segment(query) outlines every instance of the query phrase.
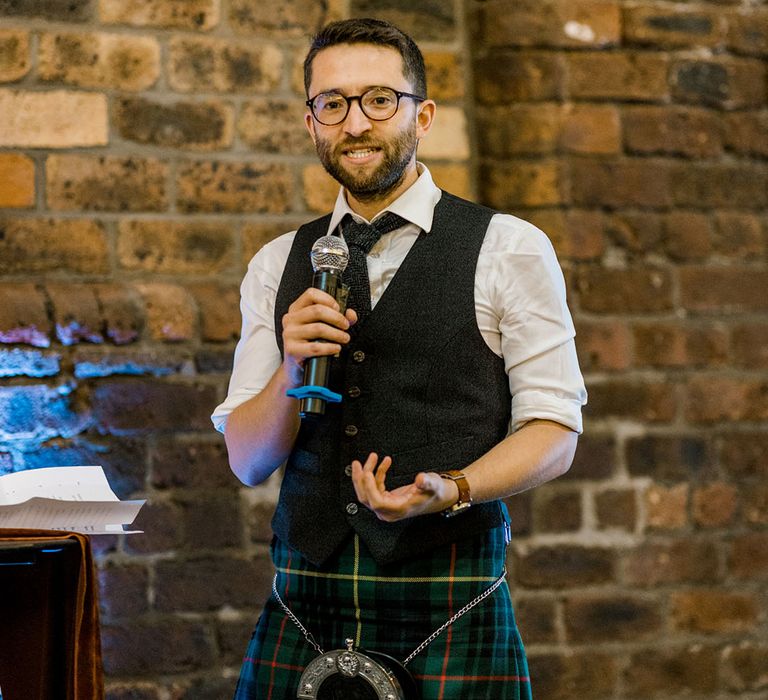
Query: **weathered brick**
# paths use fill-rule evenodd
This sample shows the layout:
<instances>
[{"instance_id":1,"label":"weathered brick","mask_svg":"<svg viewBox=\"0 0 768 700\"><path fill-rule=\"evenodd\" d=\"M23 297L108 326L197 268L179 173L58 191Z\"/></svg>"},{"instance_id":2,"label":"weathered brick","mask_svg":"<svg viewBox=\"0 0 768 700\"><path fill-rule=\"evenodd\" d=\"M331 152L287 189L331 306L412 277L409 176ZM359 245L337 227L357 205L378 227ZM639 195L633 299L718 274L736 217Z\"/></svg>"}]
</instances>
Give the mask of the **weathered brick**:
<instances>
[{"instance_id":1,"label":"weathered brick","mask_svg":"<svg viewBox=\"0 0 768 700\"><path fill-rule=\"evenodd\" d=\"M481 166L481 198L487 205L506 211L514 210L520 207L532 207L554 205L562 203L564 199L563 171L559 162L551 160L531 161L516 161L508 160L497 164Z\"/></svg>"},{"instance_id":2,"label":"weathered brick","mask_svg":"<svg viewBox=\"0 0 768 700\"><path fill-rule=\"evenodd\" d=\"M254 3L247 0L230 0L229 23L237 34L254 35L259 37L284 38L302 38L315 33L326 23L335 19L342 19L343 10L339 0L332 0L328 2L318 3L311 0L286 0L276 5L268 3Z\"/></svg>"},{"instance_id":3,"label":"weathered brick","mask_svg":"<svg viewBox=\"0 0 768 700\"><path fill-rule=\"evenodd\" d=\"M515 577L518 583L524 586L542 588L561 588L602 583L613 580L615 554L607 549L563 545L558 547L536 547L522 553L516 553L514 567Z\"/></svg>"},{"instance_id":4,"label":"weathered brick","mask_svg":"<svg viewBox=\"0 0 768 700\"><path fill-rule=\"evenodd\" d=\"M749 369L768 368L768 324L752 322L738 325L732 329L731 340L731 348L734 364Z\"/></svg>"},{"instance_id":5,"label":"weathered brick","mask_svg":"<svg viewBox=\"0 0 768 700\"><path fill-rule=\"evenodd\" d=\"M568 641L579 643L590 643L610 641L638 641L658 634L661 626L661 619L658 600L623 596L577 597L568 598L565 602L564 616Z\"/></svg>"},{"instance_id":6,"label":"weathered brick","mask_svg":"<svg viewBox=\"0 0 768 700\"><path fill-rule=\"evenodd\" d=\"M709 477L716 472L716 456L707 438L694 435L677 434L672 436L656 435L649 435L642 437L630 438L626 444L627 465L630 475L635 477L649 476L661 481L674 482Z\"/></svg>"},{"instance_id":7,"label":"weathered brick","mask_svg":"<svg viewBox=\"0 0 768 700\"><path fill-rule=\"evenodd\" d=\"M271 501L260 501L248 504L246 515L246 520L249 536L249 540L254 543L270 544L273 535L271 524L271 520L275 510L275 503Z\"/></svg>"},{"instance_id":8,"label":"weathered brick","mask_svg":"<svg viewBox=\"0 0 768 700\"><path fill-rule=\"evenodd\" d=\"M114 111L114 124L123 138L142 144L161 147L180 148L201 151L208 151L226 149L232 145L234 132L234 110L232 105L216 100L190 102L186 101L166 104L142 98L126 98L118 101Z\"/></svg>"},{"instance_id":9,"label":"weathered brick","mask_svg":"<svg viewBox=\"0 0 768 700\"><path fill-rule=\"evenodd\" d=\"M638 518L636 492L632 490L625 490L613 489L595 494L595 512L598 529L616 529L634 533Z\"/></svg>"},{"instance_id":10,"label":"weathered brick","mask_svg":"<svg viewBox=\"0 0 768 700\"><path fill-rule=\"evenodd\" d=\"M656 252L664 246L664 230L661 216L647 211L641 213L629 211L622 211L606 217L606 223L605 227L606 235L613 245L633 256L641 254Z\"/></svg>"},{"instance_id":11,"label":"weathered brick","mask_svg":"<svg viewBox=\"0 0 768 700\"><path fill-rule=\"evenodd\" d=\"M451 106L442 106L440 110L440 118L435 120L428 135L419 141L419 155L427 159L465 160L469 158L470 152L468 129L465 112L462 108Z\"/></svg>"},{"instance_id":12,"label":"weathered brick","mask_svg":"<svg viewBox=\"0 0 768 700\"><path fill-rule=\"evenodd\" d=\"M283 57L279 49L269 44L254 46L250 43L225 39L174 37L169 41L168 80L171 87L177 92L199 92L270 93L277 89L281 78Z\"/></svg>"},{"instance_id":13,"label":"weathered brick","mask_svg":"<svg viewBox=\"0 0 768 700\"><path fill-rule=\"evenodd\" d=\"M525 101L556 100L562 97L565 72L561 58L551 52L526 50L520 51L506 51L502 50L477 58L474 64L474 74L476 97L481 104L514 104Z\"/></svg>"},{"instance_id":14,"label":"weathered brick","mask_svg":"<svg viewBox=\"0 0 768 700\"><path fill-rule=\"evenodd\" d=\"M690 378L687 385L687 407L686 414L689 420L697 423L708 424L735 421L761 421L768 418L768 382L759 378L751 379L712 375L701 375Z\"/></svg>"},{"instance_id":15,"label":"weathered brick","mask_svg":"<svg viewBox=\"0 0 768 700\"><path fill-rule=\"evenodd\" d=\"M690 490L688 484L683 483L668 488L660 485L653 485L648 488L645 494L645 504L648 527L661 530L671 530L683 528L688 522L688 512L687 507Z\"/></svg>"},{"instance_id":16,"label":"weathered brick","mask_svg":"<svg viewBox=\"0 0 768 700\"><path fill-rule=\"evenodd\" d=\"M184 534L184 549L190 551L206 550L213 551L220 551L224 549L240 547L244 544L244 534L241 519L240 502L236 493L229 489L208 490L202 494L181 494L175 499L181 503Z\"/></svg>"},{"instance_id":17,"label":"weathered brick","mask_svg":"<svg viewBox=\"0 0 768 700\"><path fill-rule=\"evenodd\" d=\"M255 221L247 221L243 226L241 233L241 241L242 252L241 263L246 265L250 260L266 243L283 234L297 229L300 224L299 222L274 223ZM332 201L331 206L323 210L326 214L334 206ZM338 193L338 184L334 195Z\"/></svg>"},{"instance_id":18,"label":"weathered brick","mask_svg":"<svg viewBox=\"0 0 768 700\"><path fill-rule=\"evenodd\" d=\"M105 682L106 700L160 700L160 694L161 690L158 685L150 682L112 682L107 678Z\"/></svg>"},{"instance_id":19,"label":"weathered brick","mask_svg":"<svg viewBox=\"0 0 768 700\"><path fill-rule=\"evenodd\" d=\"M621 129L618 109L613 106L578 104L570 104L564 108L562 118L562 128L559 137L559 145L566 152L586 154L608 155L620 153L621 147Z\"/></svg>"},{"instance_id":20,"label":"weathered brick","mask_svg":"<svg viewBox=\"0 0 768 700\"><path fill-rule=\"evenodd\" d=\"M35 165L33 160L26 155L11 153L0 153L0 208L31 208L35 202Z\"/></svg>"},{"instance_id":21,"label":"weathered brick","mask_svg":"<svg viewBox=\"0 0 768 700\"><path fill-rule=\"evenodd\" d=\"M150 621L123 621L118 625L105 625L102 630L102 647L105 673L112 676L157 675L198 671L209 666L214 662L215 654L212 635L207 625L197 621L189 621L176 618L160 618Z\"/></svg>"},{"instance_id":22,"label":"weathered brick","mask_svg":"<svg viewBox=\"0 0 768 700\"><path fill-rule=\"evenodd\" d=\"M207 31L218 25L220 18L220 0L177 0L169 2L165 0L132 0L132 2L124 2L120 0L99 0L100 21L110 24L127 24L135 26L147 26L165 28L197 30Z\"/></svg>"},{"instance_id":23,"label":"weathered brick","mask_svg":"<svg viewBox=\"0 0 768 700\"><path fill-rule=\"evenodd\" d=\"M135 287L144 299L146 311L147 325L150 335L155 340L170 342L178 342L192 339L195 335L197 324L197 309L193 299L187 290L177 285L159 282L140 284Z\"/></svg>"},{"instance_id":24,"label":"weathered brick","mask_svg":"<svg viewBox=\"0 0 768 700\"><path fill-rule=\"evenodd\" d=\"M724 132L722 119L711 111L697 108L666 106L634 106L624 108L623 115L624 139L627 150L632 153L647 154L675 155L693 158L716 157L722 153Z\"/></svg>"},{"instance_id":25,"label":"weathered brick","mask_svg":"<svg viewBox=\"0 0 768 700\"><path fill-rule=\"evenodd\" d=\"M662 268L637 267L628 269L587 268L575 279L579 297L579 305L581 309L599 313L654 313L673 309L672 282L669 271Z\"/></svg>"},{"instance_id":26,"label":"weathered brick","mask_svg":"<svg viewBox=\"0 0 768 700\"><path fill-rule=\"evenodd\" d=\"M561 479L570 480L587 480L596 481L610 478L614 474L616 467L616 448L614 440L610 437L592 434L586 434L580 437L572 465L570 469Z\"/></svg>"},{"instance_id":27,"label":"weathered brick","mask_svg":"<svg viewBox=\"0 0 768 700\"><path fill-rule=\"evenodd\" d=\"M724 470L729 474L741 480L764 476L768 473L768 434L761 432L749 432L739 431L720 435L718 441L720 462Z\"/></svg>"},{"instance_id":28,"label":"weathered brick","mask_svg":"<svg viewBox=\"0 0 768 700\"><path fill-rule=\"evenodd\" d=\"M263 99L246 102L241 109L237 122L238 135L251 149L268 153L279 153L289 155L307 155L315 152L314 145L302 125L306 107L300 100Z\"/></svg>"},{"instance_id":29,"label":"weathered brick","mask_svg":"<svg viewBox=\"0 0 768 700\"><path fill-rule=\"evenodd\" d=\"M768 288L768 269L733 265L725 267L719 266L684 266L679 271L680 279L681 301L684 308L693 311L717 313L760 311L768 310L768 298L760 294L755 294L755 290Z\"/></svg>"},{"instance_id":30,"label":"weathered brick","mask_svg":"<svg viewBox=\"0 0 768 700\"><path fill-rule=\"evenodd\" d=\"M183 536L180 510L177 505L155 497L143 506L133 524L132 528L143 532L126 538L125 549L129 554L148 554L164 552L169 553L180 548Z\"/></svg>"},{"instance_id":31,"label":"weathered brick","mask_svg":"<svg viewBox=\"0 0 768 700\"><path fill-rule=\"evenodd\" d=\"M293 185L292 173L286 165L254 162L195 162L190 161L179 164L177 188L177 206L185 213L210 212L253 212L277 214L287 212L291 202Z\"/></svg>"},{"instance_id":32,"label":"weathered brick","mask_svg":"<svg viewBox=\"0 0 768 700\"><path fill-rule=\"evenodd\" d=\"M103 225L97 221L73 219L60 220L24 219L7 219L0 221L0 273L8 274L59 272L69 272L77 274L107 274L110 268L107 234Z\"/></svg>"},{"instance_id":33,"label":"weathered brick","mask_svg":"<svg viewBox=\"0 0 768 700\"><path fill-rule=\"evenodd\" d=\"M209 283L191 286L190 291L195 297L199 311L200 323L200 338L206 342L226 342L238 339L240 334L241 318L239 310L239 288L235 285L229 285Z\"/></svg>"},{"instance_id":34,"label":"weathered brick","mask_svg":"<svg viewBox=\"0 0 768 700\"><path fill-rule=\"evenodd\" d=\"M477 111L477 130L480 149L484 155L498 159L523 155L541 155L555 153L560 133L561 113L559 106L553 103L538 103L490 107Z\"/></svg>"},{"instance_id":35,"label":"weathered brick","mask_svg":"<svg viewBox=\"0 0 768 700\"><path fill-rule=\"evenodd\" d=\"M43 148L63 148L81 146L105 146L108 141L107 97L102 94L68 91L31 92L22 90L0 89L0 112L4 117L0 124L0 146Z\"/></svg>"},{"instance_id":36,"label":"weathered brick","mask_svg":"<svg viewBox=\"0 0 768 700\"><path fill-rule=\"evenodd\" d=\"M425 163L428 165L434 181L437 186L460 197L471 199L473 195L472 181L469 163L434 163L425 158Z\"/></svg>"},{"instance_id":37,"label":"weathered brick","mask_svg":"<svg viewBox=\"0 0 768 700\"><path fill-rule=\"evenodd\" d=\"M465 94L464 86L465 82L464 67L461 57L454 51L423 50L424 56L429 98L441 101L457 100L463 98Z\"/></svg>"},{"instance_id":38,"label":"weathered brick","mask_svg":"<svg viewBox=\"0 0 768 700\"><path fill-rule=\"evenodd\" d=\"M581 494L576 491L558 491L544 488L537 491L534 495L534 527L536 531L549 533L578 531L582 523L582 507Z\"/></svg>"},{"instance_id":39,"label":"weathered brick","mask_svg":"<svg viewBox=\"0 0 768 700\"><path fill-rule=\"evenodd\" d=\"M722 678L727 688L732 691L763 691L768 688L768 644L744 640L737 645L730 645L724 648L721 655L722 663Z\"/></svg>"},{"instance_id":40,"label":"weathered brick","mask_svg":"<svg viewBox=\"0 0 768 700\"><path fill-rule=\"evenodd\" d=\"M624 571L623 578L629 586L652 587L684 583L711 583L719 579L719 561L717 548L713 542L706 540L683 539L679 538L671 541L647 541L635 549L629 551L624 557L623 567Z\"/></svg>"},{"instance_id":41,"label":"weathered brick","mask_svg":"<svg viewBox=\"0 0 768 700\"><path fill-rule=\"evenodd\" d=\"M228 698L234 694L237 683L237 678L213 678L201 678L195 679L175 680L172 688L173 696L173 700L219 700L222 698ZM245 645L241 648L246 648Z\"/></svg>"},{"instance_id":42,"label":"weathered brick","mask_svg":"<svg viewBox=\"0 0 768 700\"><path fill-rule=\"evenodd\" d=\"M570 209L566 211L544 210L526 212L525 218L538 227L548 235L560 260L595 260L601 258L605 251L604 220L602 212L593 210Z\"/></svg>"},{"instance_id":43,"label":"weathered brick","mask_svg":"<svg viewBox=\"0 0 768 700\"><path fill-rule=\"evenodd\" d=\"M0 0L0 16L13 16L43 19L47 21L82 22L87 21L93 14L93 0L70 0L66 2L59 2L47 0Z\"/></svg>"},{"instance_id":44,"label":"weathered brick","mask_svg":"<svg viewBox=\"0 0 768 700\"><path fill-rule=\"evenodd\" d=\"M137 291L129 286L101 284L96 286L95 290L104 319L105 330L104 335L117 345L124 345L137 340L145 324L144 305Z\"/></svg>"},{"instance_id":45,"label":"weathered brick","mask_svg":"<svg viewBox=\"0 0 768 700\"><path fill-rule=\"evenodd\" d=\"M666 251L672 259L677 261L706 259L712 253L712 221L708 214L689 211L674 211L664 217L665 240L664 242Z\"/></svg>"},{"instance_id":46,"label":"weathered brick","mask_svg":"<svg viewBox=\"0 0 768 700\"><path fill-rule=\"evenodd\" d=\"M621 52L574 52L567 55L569 92L571 97L579 99L592 99L641 100L655 102L664 101L668 96L667 75L669 64L668 58L661 53Z\"/></svg>"},{"instance_id":47,"label":"weathered brick","mask_svg":"<svg viewBox=\"0 0 768 700\"><path fill-rule=\"evenodd\" d=\"M0 34L0 82L10 82L18 80L24 77L30 69L29 46L29 32L19 29L1 29Z\"/></svg>"},{"instance_id":48,"label":"weathered brick","mask_svg":"<svg viewBox=\"0 0 768 700\"><path fill-rule=\"evenodd\" d=\"M673 202L671 191L672 170L668 162L649 159L598 160L581 157L569 159L571 196L575 204L590 206L630 207L637 206L641 207L660 208L670 206Z\"/></svg>"},{"instance_id":49,"label":"weathered brick","mask_svg":"<svg viewBox=\"0 0 768 700\"><path fill-rule=\"evenodd\" d=\"M582 371L603 370L625 370L633 363L632 338L629 328L626 323L618 321L582 321L577 323L577 348Z\"/></svg>"},{"instance_id":50,"label":"weathered brick","mask_svg":"<svg viewBox=\"0 0 768 700\"><path fill-rule=\"evenodd\" d=\"M751 59L723 59L691 60L684 59L674 62L671 68L670 80L673 87L672 93L674 98L679 101L733 109L765 106L767 97L765 83L768 72L762 61Z\"/></svg>"},{"instance_id":51,"label":"weathered brick","mask_svg":"<svg viewBox=\"0 0 768 700\"><path fill-rule=\"evenodd\" d=\"M68 154L48 156L46 167L47 199L48 206L55 210L122 211L161 211L168 207L166 184L168 166L161 161L153 158L102 156Z\"/></svg>"},{"instance_id":52,"label":"weathered brick","mask_svg":"<svg viewBox=\"0 0 768 700\"><path fill-rule=\"evenodd\" d=\"M514 606L517 625L526 644L555 643L558 639L558 633L556 625L556 619L557 613L554 601L538 598L520 597L516 596Z\"/></svg>"},{"instance_id":53,"label":"weathered brick","mask_svg":"<svg viewBox=\"0 0 768 700\"><path fill-rule=\"evenodd\" d=\"M729 338L725 329L717 326L685 326L680 323L664 322L655 323L637 323L634 328L634 344L637 364L641 366L662 367L703 367L722 366L728 363Z\"/></svg>"},{"instance_id":54,"label":"weathered brick","mask_svg":"<svg viewBox=\"0 0 768 700\"><path fill-rule=\"evenodd\" d=\"M135 91L147 89L156 82L160 74L160 46L155 39L148 37L101 33L46 32L41 35L38 58L38 72L41 79L47 82L61 82L71 85L93 88L113 88Z\"/></svg>"},{"instance_id":55,"label":"weathered brick","mask_svg":"<svg viewBox=\"0 0 768 700\"><path fill-rule=\"evenodd\" d=\"M117 247L118 259L121 266L127 269L174 274L214 274L228 268L234 261L234 240L231 226L226 223L200 221L136 220L122 220L119 225Z\"/></svg>"},{"instance_id":56,"label":"weathered brick","mask_svg":"<svg viewBox=\"0 0 768 700\"><path fill-rule=\"evenodd\" d=\"M90 425L90 417L85 407L78 405L69 387L65 385L55 386L29 385L0 387L0 438L7 440L30 440L43 441L49 439L77 435Z\"/></svg>"},{"instance_id":57,"label":"weathered brick","mask_svg":"<svg viewBox=\"0 0 768 700\"><path fill-rule=\"evenodd\" d=\"M98 578L100 610L103 621L108 622L115 619L124 618L134 618L149 611L148 592L149 576L146 566L142 565L114 566L107 566L100 570Z\"/></svg>"},{"instance_id":58,"label":"weathered brick","mask_svg":"<svg viewBox=\"0 0 768 700\"><path fill-rule=\"evenodd\" d=\"M701 527L724 527L732 522L738 505L738 496L736 488L729 484L718 482L695 489L692 498L692 513L694 522Z\"/></svg>"},{"instance_id":59,"label":"weathered brick","mask_svg":"<svg viewBox=\"0 0 768 700\"><path fill-rule=\"evenodd\" d=\"M216 405L216 397L212 387L200 384L196 385L170 381L138 379L106 379L99 382L92 391L92 403L94 416L100 429L113 434L142 433L152 432L210 430L210 408Z\"/></svg>"},{"instance_id":60,"label":"weathered brick","mask_svg":"<svg viewBox=\"0 0 768 700\"><path fill-rule=\"evenodd\" d=\"M765 255L768 248L768 236L764 235L762 228L762 222L759 214L728 211L717 211L715 215L715 228L712 241L713 249L719 256L736 259L758 259ZM768 130L765 137L768 143Z\"/></svg>"},{"instance_id":61,"label":"weathered brick","mask_svg":"<svg viewBox=\"0 0 768 700\"><path fill-rule=\"evenodd\" d=\"M712 694L718 687L718 650L697 644L686 647L671 647L661 648L657 645L632 654L624 673L624 688L629 697L665 699L678 694L690 695L696 693Z\"/></svg>"},{"instance_id":62,"label":"weathered brick","mask_svg":"<svg viewBox=\"0 0 768 700\"><path fill-rule=\"evenodd\" d=\"M671 619L676 629L692 632L711 633L726 633L743 632L752 628L758 617L759 603L753 594L714 589L701 589L697 590L674 592L670 597Z\"/></svg>"},{"instance_id":63,"label":"weathered brick","mask_svg":"<svg viewBox=\"0 0 768 700\"><path fill-rule=\"evenodd\" d=\"M617 45L621 39L621 20L619 7L616 2L596 0L581 0L577 2L566 0L519 0L513 4L500 0L479 4L475 38L492 47L543 45L558 47L592 47Z\"/></svg>"},{"instance_id":64,"label":"weathered brick","mask_svg":"<svg viewBox=\"0 0 768 700\"><path fill-rule=\"evenodd\" d=\"M10 349L0 347L0 377L16 377L23 376L36 378L55 376L59 374L61 367L61 355L57 353L44 353L37 350L29 350L15 347Z\"/></svg>"},{"instance_id":65,"label":"weathered brick","mask_svg":"<svg viewBox=\"0 0 768 700\"><path fill-rule=\"evenodd\" d=\"M317 213L326 213L332 210L339 192L339 183L330 176L320 164L312 164L304 167L302 171L302 185L304 200L308 210Z\"/></svg>"},{"instance_id":66,"label":"weathered brick","mask_svg":"<svg viewBox=\"0 0 768 700\"><path fill-rule=\"evenodd\" d=\"M221 662L228 666L238 667L242 664L243 652L246 649L253 631L253 620L250 612L245 619L219 619L217 626L217 643ZM226 697L234 695L234 689Z\"/></svg>"},{"instance_id":67,"label":"weathered brick","mask_svg":"<svg viewBox=\"0 0 768 700\"><path fill-rule=\"evenodd\" d=\"M211 442L200 439L185 441L168 439L160 441L153 447L151 454L152 465L150 482L154 488L163 490L168 489L190 489L237 488L238 482L230 470L225 446L222 441Z\"/></svg>"},{"instance_id":68,"label":"weathered brick","mask_svg":"<svg viewBox=\"0 0 768 700\"><path fill-rule=\"evenodd\" d=\"M768 167L758 163L744 164L691 162L684 164L678 164L670 168L670 194L675 205L696 208L737 208L763 210L768 204Z\"/></svg>"},{"instance_id":69,"label":"weathered brick","mask_svg":"<svg viewBox=\"0 0 768 700\"><path fill-rule=\"evenodd\" d=\"M678 5L667 7L649 3L642 3L623 8L624 38L628 44L635 45L670 48L690 46L698 48L704 46L713 47L723 43L726 27L725 19L721 10L699 6L693 7Z\"/></svg>"},{"instance_id":70,"label":"weathered brick","mask_svg":"<svg viewBox=\"0 0 768 700\"><path fill-rule=\"evenodd\" d=\"M559 655L530 653L529 658L530 674L536 685L538 696L547 700L569 700L589 689L590 697L596 700L606 700L615 696L618 679L618 666L616 656L612 654L580 650L572 653L566 653Z\"/></svg>"},{"instance_id":71,"label":"weathered brick","mask_svg":"<svg viewBox=\"0 0 768 700\"><path fill-rule=\"evenodd\" d=\"M737 535L730 544L728 552L728 562L729 572L734 576L740 579L765 578L768 574L768 532L750 532L749 533Z\"/></svg>"},{"instance_id":72,"label":"weathered brick","mask_svg":"<svg viewBox=\"0 0 768 700\"><path fill-rule=\"evenodd\" d=\"M591 418L606 418L611 417L648 422L666 422L672 420L676 414L677 400L672 384L652 381L644 382L633 380L610 380L591 384L589 390L589 402L585 410L585 415Z\"/></svg>"},{"instance_id":73,"label":"weathered brick","mask_svg":"<svg viewBox=\"0 0 768 700\"><path fill-rule=\"evenodd\" d=\"M741 112L731 113L725 116L724 140L728 148L739 154L763 157L768 156L768 113L763 111L755 112Z\"/></svg>"},{"instance_id":74,"label":"weathered brick","mask_svg":"<svg viewBox=\"0 0 768 700\"><path fill-rule=\"evenodd\" d=\"M511 531L513 538L519 536L527 535L531 534L533 527L533 495L531 491L516 494L504 500L510 514L510 519Z\"/></svg>"},{"instance_id":75,"label":"weathered brick","mask_svg":"<svg viewBox=\"0 0 768 700\"><path fill-rule=\"evenodd\" d=\"M350 14L354 17L377 17L391 22L418 41L441 41L450 42L456 38L457 21L455 14L457 10L453 4L434 0L425 0L417 4L412 3L407 0L350 0Z\"/></svg>"},{"instance_id":76,"label":"weathered brick","mask_svg":"<svg viewBox=\"0 0 768 700\"><path fill-rule=\"evenodd\" d=\"M63 283L48 283L45 288L52 307L56 334L58 341L64 345L72 345L80 342L101 343L104 339L101 332L102 324L102 317L95 291L91 286L79 284Z\"/></svg>"},{"instance_id":77,"label":"weathered brick","mask_svg":"<svg viewBox=\"0 0 768 700\"><path fill-rule=\"evenodd\" d=\"M32 283L2 283L0 287L0 343L21 343L39 347L49 347L50 341L51 326L47 311L43 294Z\"/></svg>"},{"instance_id":78,"label":"weathered brick","mask_svg":"<svg viewBox=\"0 0 768 700\"><path fill-rule=\"evenodd\" d=\"M747 490L743 497L743 518L745 522L751 525L768 525L768 481L764 481Z\"/></svg>"}]
</instances>

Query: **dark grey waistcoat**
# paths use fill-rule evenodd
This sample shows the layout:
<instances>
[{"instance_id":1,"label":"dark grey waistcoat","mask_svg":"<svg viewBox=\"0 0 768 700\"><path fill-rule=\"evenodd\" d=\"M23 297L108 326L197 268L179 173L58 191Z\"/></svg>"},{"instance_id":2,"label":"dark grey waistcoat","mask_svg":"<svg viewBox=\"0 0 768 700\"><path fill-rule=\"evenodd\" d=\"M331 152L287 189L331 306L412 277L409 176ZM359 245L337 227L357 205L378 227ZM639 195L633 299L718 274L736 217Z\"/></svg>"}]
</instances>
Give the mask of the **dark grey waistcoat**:
<instances>
[{"instance_id":1,"label":"dark grey waistcoat","mask_svg":"<svg viewBox=\"0 0 768 700\"><path fill-rule=\"evenodd\" d=\"M477 326L474 299L475 272L478 255L493 211L444 193L435 209L432 232L422 232L369 317L354 333L352 341L333 364L330 387L344 396L342 404L329 404L324 418L303 422L285 470L278 505L272 523L275 534L315 564L323 563L355 530L380 564L416 556L438 545L475 535L504 522L500 502L478 504L449 520L436 513L389 524L381 521L363 505L357 504L348 466L354 458L363 461L370 452L393 457L386 485L391 489L411 482L418 472L465 468L506 436L511 400L503 361L488 348ZM282 353L282 318L291 303L313 282L309 253L315 240L327 233L328 215L299 228L278 289L275 312L278 345Z\"/></svg>"}]
</instances>

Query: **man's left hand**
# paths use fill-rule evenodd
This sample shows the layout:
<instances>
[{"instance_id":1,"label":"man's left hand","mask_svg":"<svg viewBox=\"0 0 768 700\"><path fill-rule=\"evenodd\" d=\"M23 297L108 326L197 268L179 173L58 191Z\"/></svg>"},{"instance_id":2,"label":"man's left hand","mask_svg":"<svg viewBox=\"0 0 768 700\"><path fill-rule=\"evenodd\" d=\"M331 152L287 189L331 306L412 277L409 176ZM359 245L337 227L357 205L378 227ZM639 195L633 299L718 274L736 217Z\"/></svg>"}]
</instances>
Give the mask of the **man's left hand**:
<instances>
[{"instance_id":1,"label":"man's left hand","mask_svg":"<svg viewBox=\"0 0 768 700\"><path fill-rule=\"evenodd\" d=\"M424 514L440 512L449 507L458 500L458 486L451 480L442 478L435 472L420 472L411 483L388 491L384 480L393 460L388 456L384 457L379 464L377 453L371 453L363 464L357 460L352 461L352 480L359 502L373 511L381 521L392 522Z\"/></svg>"}]
</instances>

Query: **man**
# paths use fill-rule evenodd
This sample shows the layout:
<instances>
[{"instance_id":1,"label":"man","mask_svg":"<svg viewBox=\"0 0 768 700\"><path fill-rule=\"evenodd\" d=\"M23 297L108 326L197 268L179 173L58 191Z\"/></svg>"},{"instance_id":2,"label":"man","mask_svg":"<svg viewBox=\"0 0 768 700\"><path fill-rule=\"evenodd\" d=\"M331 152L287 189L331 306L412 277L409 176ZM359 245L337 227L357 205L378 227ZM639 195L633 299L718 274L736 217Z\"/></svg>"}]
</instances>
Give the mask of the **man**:
<instances>
[{"instance_id":1,"label":"man","mask_svg":"<svg viewBox=\"0 0 768 700\"><path fill-rule=\"evenodd\" d=\"M242 287L243 328L227 399L213 414L214 425L225 434L232 470L246 485L260 484L286 462L274 524L275 595L267 602L243 664L236 698L294 698L302 675L319 652L344 648L380 652L407 666L419 697L430 699L531 698L530 680L506 585L493 588L502 579L508 535L507 512L499 499L544 483L569 469L581 427L580 410L586 395L576 359L562 276L547 238L536 228L514 216L498 214L440 191L416 156L417 143L428 134L438 111L427 95L423 58L412 40L387 22L368 19L331 23L316 36L305 61L306 125L323 166L342 185L333 213L270 242L252 259ZM366 254L361 288L353 278L351 308L342 313L334 298L311 286L310 249L317 238L331 233L348 238L352 257L365 223L391 221L391 213L399 216ZM330 388L345 395L318 419L301 421L297 401L285 393L302 385L304 362L323 354L333 358ZM342 689L327 697L359 697ZM470 602L472 609L449 621Z\"/></svg>"}]
</instances>

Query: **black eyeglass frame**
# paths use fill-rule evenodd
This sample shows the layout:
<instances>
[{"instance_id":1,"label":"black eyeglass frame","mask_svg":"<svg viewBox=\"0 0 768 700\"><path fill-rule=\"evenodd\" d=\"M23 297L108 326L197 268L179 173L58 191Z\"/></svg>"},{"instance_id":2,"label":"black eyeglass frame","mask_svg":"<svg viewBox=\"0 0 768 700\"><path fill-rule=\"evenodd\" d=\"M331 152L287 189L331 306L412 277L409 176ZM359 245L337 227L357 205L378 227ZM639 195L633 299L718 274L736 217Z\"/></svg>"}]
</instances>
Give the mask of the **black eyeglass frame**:
<instances>
[{"instance_id":1,"label":"black eyeglass frame","mask_svg":"<svg viewBox=\"0 0 768 700\"><path fill-rule=\"evenodd\" d=\"M394 117L399 110L399 106L401 98L406 97L413 99L418 102L423 102L428 98L417 95L401 91L385 86L373 86L360 95L348 96L338 93L346 102L346 110L343 116L339 121L329 124L320 120L317 116L314 110L314 102L323 95L328 94L334 94L331 92L322 92L307 100L305 104L309 109L314 119L319 123L326 126L336 126L344 122L348 115L353 100L357 100L359 106L364 115L369 119L376 121L386 121ZM366 111L363 105L362 98L369 92L382 89L387 90L395 94L397 98L397 103L394 112L389 116L382 119L370 116Z\"/></svg>"}]
</instances>

